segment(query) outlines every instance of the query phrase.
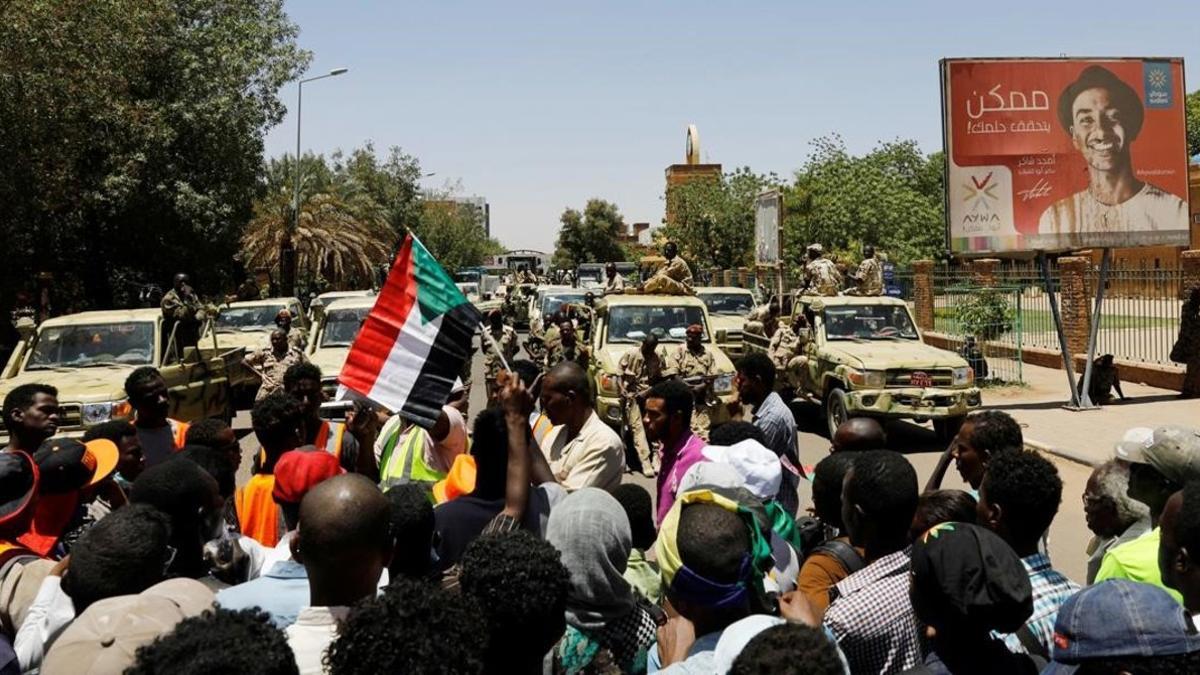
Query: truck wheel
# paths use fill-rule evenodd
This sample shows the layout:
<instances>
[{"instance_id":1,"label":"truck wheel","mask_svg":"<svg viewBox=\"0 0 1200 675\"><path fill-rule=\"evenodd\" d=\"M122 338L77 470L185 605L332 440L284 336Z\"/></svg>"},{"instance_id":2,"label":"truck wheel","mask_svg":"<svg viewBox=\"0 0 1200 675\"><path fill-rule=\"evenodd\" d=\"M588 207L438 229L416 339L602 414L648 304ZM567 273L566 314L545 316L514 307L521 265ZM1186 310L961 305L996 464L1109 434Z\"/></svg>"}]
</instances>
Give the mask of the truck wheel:
<instances>
[{"instance_id":1,"label":"truck wheel","mask_svg":"<svg viewBox=\"0 0 1200 675\"><path fill-rule=\"evenodd\" d=\"M965 416L956 416L940 419L933 419L933 425L936 436L939 440L947 443L956 436L965 419Z\"/></svg>"},{"instance_id":2,"label":"truck wheel","mask_svg":"<svg viewBox=\"0 0 1200 675\"><path fill-rule=\"evenodd\" d=\"M824 405L828 428L829 437L832 439L838 427L850 418L849 410L845 392L839 388L833 388L827 393Z\"/></svg>"}]
</instances>

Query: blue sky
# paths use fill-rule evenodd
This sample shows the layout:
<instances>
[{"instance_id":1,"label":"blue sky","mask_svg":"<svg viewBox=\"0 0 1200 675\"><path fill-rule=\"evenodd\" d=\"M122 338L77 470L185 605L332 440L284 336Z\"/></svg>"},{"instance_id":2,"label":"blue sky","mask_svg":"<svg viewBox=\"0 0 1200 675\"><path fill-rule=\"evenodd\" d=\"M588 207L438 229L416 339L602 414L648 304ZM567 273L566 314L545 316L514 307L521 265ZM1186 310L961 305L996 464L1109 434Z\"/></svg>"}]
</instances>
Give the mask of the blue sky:
<instances>
[{"instance_id":1,"label":"blue sky","mask_svg":"<svg viewBox=\"0 0 1200 675\"><path fill-rule=\"evenodd\" d=\"M726 3L626 2L413 2L289 0L285 7L301 30L299 44L315 53L308 77L344 65L351 72L306 86L303 116L303 149L324 153L373 141L380 151L395 144L422 160L428 188L460 181L464 192L486 196L491 206L493 234L509 247L552 250L561 211L598 196L616 202L628 222L661 222L665 166L683 160L686 124L698 124L705 160L787 175L805 162L811 138L837 132L855 153L868 150L881 140L912 137L928 152L942 147L937 59L948 56L1182 56L1189 67L1188 90L1200 89L1200 0L1067 3L1053 0L974 3L870 1ZM295 152L294 83L281 92L290 114L267 138L268 155Z\"/></svg>"}]
</instances>

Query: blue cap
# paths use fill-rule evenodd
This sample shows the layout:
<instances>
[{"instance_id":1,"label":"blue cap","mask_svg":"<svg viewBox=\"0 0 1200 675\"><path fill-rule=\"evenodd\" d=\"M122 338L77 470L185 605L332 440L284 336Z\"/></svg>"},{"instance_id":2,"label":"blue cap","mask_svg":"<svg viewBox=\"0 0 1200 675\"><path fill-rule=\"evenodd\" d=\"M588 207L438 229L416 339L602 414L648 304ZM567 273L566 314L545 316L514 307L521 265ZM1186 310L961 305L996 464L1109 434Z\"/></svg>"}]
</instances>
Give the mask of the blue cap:
<instances>
[{"instance_id":1,"label":"blue cap","mask_svg":"<svg viewBox=\"0 0 1200 675\"><path fill-rule=\"evenodd\" d=\"M1056 620L1052 653L1053 663L1042 674L1062 675L1072 673L1083 663L1100 659L1180 655L1200 650L1200 637L1187 610L1158 586L1122 580L1110 580L1084 589L1068 599L1060 608Z\"/></svg>"}]
</instances>

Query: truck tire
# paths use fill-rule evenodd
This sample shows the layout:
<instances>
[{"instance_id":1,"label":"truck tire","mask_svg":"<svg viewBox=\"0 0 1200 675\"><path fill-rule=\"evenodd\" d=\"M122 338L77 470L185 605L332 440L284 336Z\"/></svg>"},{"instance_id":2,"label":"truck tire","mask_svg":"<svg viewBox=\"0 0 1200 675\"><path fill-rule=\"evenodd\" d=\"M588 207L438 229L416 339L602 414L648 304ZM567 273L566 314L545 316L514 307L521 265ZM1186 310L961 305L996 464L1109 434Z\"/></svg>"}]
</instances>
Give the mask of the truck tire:
<instances>
[{"instance_id":1,"label":"truck tire","mask_svg":"<svg viewBox=\"0 0 1200 675\"><path fill-rule=\"evenodd\" d=\"M955 437L965 420L965 416L955 416L945 418L932 420L935 433L939 441L948 443Z\"/></svg>"},{"instance_id":2,"label":"truck tire","mask_svg":"<svg viewBox=\"0 0 1200 675\"><path fill-rule=\"evenodd\" d=\"M850 417L846 395L844 391L840 388L834 386L826 395L823 407L827 423L829 437L832 439L838 427L842 423L848 420Z\"/></svg>"}]
</instances>

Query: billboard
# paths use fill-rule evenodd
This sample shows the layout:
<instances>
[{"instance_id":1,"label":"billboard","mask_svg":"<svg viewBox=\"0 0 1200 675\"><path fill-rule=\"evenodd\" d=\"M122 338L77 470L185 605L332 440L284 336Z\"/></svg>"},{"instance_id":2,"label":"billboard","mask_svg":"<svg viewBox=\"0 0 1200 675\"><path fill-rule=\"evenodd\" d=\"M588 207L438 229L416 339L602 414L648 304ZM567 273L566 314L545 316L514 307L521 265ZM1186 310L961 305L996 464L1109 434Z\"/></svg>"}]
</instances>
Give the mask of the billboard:
<instances>
[{"instance_id":1,"label":"billboard","mask_svg":"<svg viewBox=\"0 0 1200 675\"><path fill-rule=\"evenodd\" d=\"M1057 251L1093 247L1127 247L1188 244L1188 200L1183 60L1179 59L946 59L941 62L944 142L947 166L947 225L950 250L957 254L992 254L1025 251Z\"/></svg>"},{"instance_id":2,"label":"billboard","mask_svg":"<svg viewBox=\"0 0 1200 675\"><path fill-rule=\"evenodd\" d=\"M782 195L777 191L768 191L757 195L755 202L755 265L777 265L781 259L781 249L780 236L782 221Z\"/></svg>"}]
</instances>

